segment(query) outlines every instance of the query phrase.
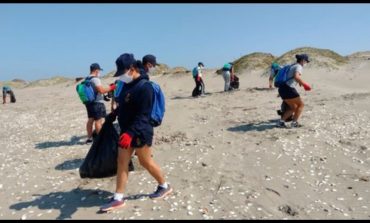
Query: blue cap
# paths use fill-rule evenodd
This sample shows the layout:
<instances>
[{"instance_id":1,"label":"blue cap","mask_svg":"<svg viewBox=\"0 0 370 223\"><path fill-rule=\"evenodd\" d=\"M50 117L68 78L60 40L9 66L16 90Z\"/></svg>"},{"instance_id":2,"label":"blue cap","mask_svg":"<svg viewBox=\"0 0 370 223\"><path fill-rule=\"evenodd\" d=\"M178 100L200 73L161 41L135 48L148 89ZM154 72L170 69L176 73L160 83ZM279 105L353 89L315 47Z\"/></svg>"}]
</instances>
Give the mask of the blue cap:
<instances>
[{"instance_id":1,"label":"blue cap","mask_svg":"<svg viewBox=\"0 0 370 223\"><path fill-rule=\"evenodd\" d=\"M159 64L157 62L156 60L156 57L153 55L149 54L145 56L142 58L142 61L144 65L146 65L144 64L151 63L154 67Z\"/></svg>"},{"instance_id":2,"label":"blue cap","mask_svg":"<svg viewBox=\"0 0 370 223\"><path fill-rule=\"evenodd\" d=\"M126 70L130 69L131 65L135 64L136 63L136 59L135 59L133 54L126 53L121 55L117 58L116 63L117 70L113 77L116 77L122 75Z\"/></svg>"},{"instance_id":3,"label":"blue cap","mask_svg":"<svg viewBox=\"0 0 370 223\"><path fill-rule=\"evenodd\" d=\"M296 59L299 60L305 60L308 64L310 61L309 56L306 54L299 54L301 55L296 55Z\"/></svg>"},{"instance_id":4,"label":"blue cap","mask_svg":"<svg viewBox=\"0 0 370 223\"><path fill-rule=\"evenodd\" d=\"M91 72L98 69L99 70L103 70L98 63L94 63L90 65L90 72Z\"/></svg>"}]
</instances>

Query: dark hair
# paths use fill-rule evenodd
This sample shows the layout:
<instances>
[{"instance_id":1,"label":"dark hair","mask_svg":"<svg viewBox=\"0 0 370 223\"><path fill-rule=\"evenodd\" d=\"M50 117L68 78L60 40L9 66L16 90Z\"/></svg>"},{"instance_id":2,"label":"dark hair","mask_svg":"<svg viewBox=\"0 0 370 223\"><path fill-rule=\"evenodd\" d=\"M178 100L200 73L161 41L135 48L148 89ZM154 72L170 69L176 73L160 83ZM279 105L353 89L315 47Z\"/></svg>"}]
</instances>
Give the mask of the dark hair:
<instances>
[{"instance_id":1,"label":"dark hair","mask_svg":"<svg viewBox=\"0 0 370 223\"><path fill-rule=\"evenodd\" d=\"M204 65L201 61L200 63L199 61L198 66L204 66Z\"/></svg>"},{"instance_id":2,"label":"dark hair","mask_svg":"<svg viewBox=\"0 0 370 223\"><path fill-rule=\"evenodd\" d=\"M137 70L145 69L144 68L144 67L142 63L142 61L138 60L136 60L136 62L132 64L132 67Z\"/></svg>"}]
</instances>

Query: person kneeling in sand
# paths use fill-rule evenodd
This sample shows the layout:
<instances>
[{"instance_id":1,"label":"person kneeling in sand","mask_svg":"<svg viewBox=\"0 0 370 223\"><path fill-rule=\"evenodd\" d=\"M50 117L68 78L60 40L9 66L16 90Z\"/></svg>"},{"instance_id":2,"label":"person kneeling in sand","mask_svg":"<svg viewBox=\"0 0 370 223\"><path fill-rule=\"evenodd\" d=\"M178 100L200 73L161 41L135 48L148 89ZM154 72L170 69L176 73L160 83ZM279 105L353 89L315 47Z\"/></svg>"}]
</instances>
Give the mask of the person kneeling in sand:
<instances>
[{"instance_id":1,"label":"person kneeling in sand","mask_svg":"<svg viewBox=\"0 0 370 223\"><path fill-rule=\"evenodd\" d=\"M165 197L172 192L172 188L166 181L163 173L158 165L151 156L152 152L151 148L153 139L154 131L153 127L150 122L151 113L153 102L154 92L153 88L149 82L148 76L144 72L141 62L136 60L132 54L122 54L116 61L117 69L116 76L124 75L127 83L121 94L118 109L118 120L121 131L119 143L117 163L117 169L116 190L114 195L108 203L100 208L100 211L105 212L111 211L117 208L125 206L124 192L128 179L128 173L129 162L135 150L140 163L155 179L158 183L156 191L148 196L152 199L157 199Z\"/></svg>"},{"instance_id":2,"label":"person kneeling in sand","mask_svg":"<svg viewBox=\"0 0 370 223\"><path fill-rule=\"evenodd\" d=\"M310 85L302 80L300 76L302 75L303 68L306 64L310 62L308 55L304 54L300 55L296 55L297 62L291 66L287 74L286 82L279 87L278 91L280 95L284 102L288 104L289 108L284 114L278 124L278 127L286 127L285 123L289 117L293 114L293 120L290 126L294 128L302 126L298 124L298 120L304 108L304 104L302 100L295 87L297 83L301 86L307 91L311 90Z\"/></svg>"}]
</instances>

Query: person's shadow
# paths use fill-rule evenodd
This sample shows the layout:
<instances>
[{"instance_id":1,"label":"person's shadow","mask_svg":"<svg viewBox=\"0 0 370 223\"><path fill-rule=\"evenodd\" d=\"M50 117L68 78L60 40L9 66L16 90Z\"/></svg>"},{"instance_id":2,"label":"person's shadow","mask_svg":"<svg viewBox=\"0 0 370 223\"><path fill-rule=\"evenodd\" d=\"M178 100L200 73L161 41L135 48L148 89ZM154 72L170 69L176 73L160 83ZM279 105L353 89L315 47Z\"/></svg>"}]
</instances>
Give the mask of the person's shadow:
<instances>
[{"instance_id":1,"label":"person's shadow","mask_svg":"<svg viewBox=\"0 0 370 223\"><path fill-rule=\"evenodd\" d=\"M226 130L233 132L241 132L260 131L264 131L270 129L276 128L277 126L278 119L275 119L264 122L254 123L233 127L229 128Z\"/></svg>"},{"instance_id":2,"label":"person's shadow","mask_svg":"<svg viewBox=\"0 0 370 223\"><path fill-rule=\"evenodd\" d=\"M55 219L60 220L67 219L71 219L73 214L80 208L100 207L102 205L108 202L109 198L112 194L111 192L87 189L82 189L78 188L67 192L53 192L48 194L42 195L33 195L35 196L40 196L34 200L17 203L10 206L9 208L15 210L21 210L24 208L32 207L36 207L42 210L48 210L55 209L60 211L59 216ZM98 209L97 214L101 213Z\"/></svg>"},{"instance_id":3,"label":"person's shadow","mask_svg":"<svg viewBox=\"0 0 370 223\"><path fill-rule=\"evenodd\" d=\"M80 167L82 164L84 160L84 159L85 158L81 159L68 160L62 163L57 165L55 168L57 170L62 170L60 171L69 170L73 170Z\"/></svg>"},{"instance_id":4,"label":"person's shadow","mask_svg":"<svg viewBox=\"0 0 370 223\"><path fill-rule=\"evenodd\" d=\"M39 143L36 144L35 148L39 149L43 149L54 148L64 146L65 146L84 145L85 143L84 142L80 142L81 139L86 138L86 136L72 136L70 140L68 141L55 141L53 142L51 141Z\"/></svg>"}]
</instances>

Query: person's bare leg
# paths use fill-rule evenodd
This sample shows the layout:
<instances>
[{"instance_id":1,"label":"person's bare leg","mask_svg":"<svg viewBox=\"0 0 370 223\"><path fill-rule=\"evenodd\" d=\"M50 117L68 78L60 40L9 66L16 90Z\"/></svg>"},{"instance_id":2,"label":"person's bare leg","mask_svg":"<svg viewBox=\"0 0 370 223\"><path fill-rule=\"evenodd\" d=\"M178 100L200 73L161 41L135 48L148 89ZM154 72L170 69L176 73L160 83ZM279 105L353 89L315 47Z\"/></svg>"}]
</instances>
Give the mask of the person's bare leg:
<instances>
[{"instance_id":1,"label":"person's bare leg","mask_svg":"<svg viewBox=\"0 0 370 223\"><path fill-rule=\"evenodd\" d=\"M86 127L88 139L91 139L92 138L93 128L94 120L93 118L89 118L87 122Z\"/></svg>"},{"instance_id":2,"label":"person's bare leg","mask_svg":"<svg viewBox=\"0 0 370 223\"><path fill-rule=\"evenodd\" d=\"M116 193L124 193L125 188L127 183L129 170L129 163L134 150L132 148L124 149L123 149L119 147L118 149L117 168L116 190Z\"/></svg>"},{"instance_id":3,"label":"person's bare leg","mask_svg":"<svg viewBox=\"0 0 370 223\"><path fill-rule=\"evenodd\" d=\"M293 120L294 121L296 121L297 122L303 111L304 105L304 104L300 97L297 100L297 107L294 113Z\"/></svg>"},{"instance_id":4,"label":"person's bare leg","mask_svg":"<svg viewBox=\"0 0 370 223\"><path fill-rule=\"evenodd\" d=\"M102 127L104 118L102 118L98 120L95 120L95 130L98 135Z\"/></svg>"},{"instance_id":5,"label":"person's bare leg","mask_svg":"<svg viewBox=\"0 0 370 223\"><path fill-rule=\"evenodd\" d=\"M142 148L136 149L136 153L140 163L155 179L158 183L159 184L161 185L165 183L165 179L164 175L159 166L154 160L151 155L152 155L151 149L149 146L145 146Z\"/></svg>"}]
</instances>

